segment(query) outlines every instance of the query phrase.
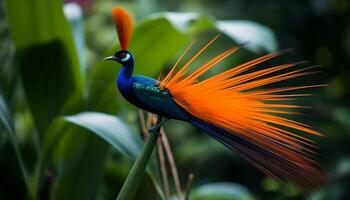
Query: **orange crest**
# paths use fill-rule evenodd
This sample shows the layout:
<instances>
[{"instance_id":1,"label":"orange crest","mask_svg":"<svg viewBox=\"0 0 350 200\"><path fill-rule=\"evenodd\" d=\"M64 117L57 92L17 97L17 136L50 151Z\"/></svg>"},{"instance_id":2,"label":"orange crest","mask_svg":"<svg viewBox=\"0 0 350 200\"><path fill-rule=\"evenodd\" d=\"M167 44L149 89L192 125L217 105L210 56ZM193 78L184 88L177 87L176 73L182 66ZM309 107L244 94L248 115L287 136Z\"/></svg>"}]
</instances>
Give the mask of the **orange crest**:
<instances>
[{"instance_id":1,"label":"orange crest","mask_svg":"<svg viewBox=\"0 0 350 200\"><path fill-rule=\"evenodd\" d=\"M130 40L132 34L133 24L133 20L132 18L126 10L120 7L114 7L112 10L113 19L115 24L119 40L121 48L121 49L125 50L128 49L128 44Z\"/></svg>"}]
</instances>

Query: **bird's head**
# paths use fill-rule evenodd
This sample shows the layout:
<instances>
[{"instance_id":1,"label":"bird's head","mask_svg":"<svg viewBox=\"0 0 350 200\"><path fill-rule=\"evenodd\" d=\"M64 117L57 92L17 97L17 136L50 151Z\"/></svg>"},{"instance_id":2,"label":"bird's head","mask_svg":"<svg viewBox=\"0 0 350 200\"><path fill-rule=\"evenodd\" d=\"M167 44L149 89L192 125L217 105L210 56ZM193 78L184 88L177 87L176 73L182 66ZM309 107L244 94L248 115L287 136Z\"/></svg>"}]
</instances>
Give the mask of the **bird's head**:
<instances>
[{"instance_id":1,"label":"bird's head","mask_svg":"<svg viewBox=\"0 0 350 200\"><path fill-rule=\"evenodd\" d=\"M115 61L125 66L125 65L129 65L133 63L133 57L131 53L129 51L125 50L121 50L117 52L112 56L107 57L103 60L110 60Z\"/></svg>"},{"instance_id":2,"label":"bird's head","mask_svg":"<svg viewBox=\"0 0 350 200\"><path fill-rule=\"evenodd\" d=\"M116 7L112 9L112 11L113 19L115 24L121 49L121 50L116 52L113 56L106 57L104 60L112 60L117 62L125 66L134 64L133 63L133 57L131 53L126 49L128 49L128 45L131 38L133 27L133 20L126 10L120 7Z\"/></svg>"}]
</instances>

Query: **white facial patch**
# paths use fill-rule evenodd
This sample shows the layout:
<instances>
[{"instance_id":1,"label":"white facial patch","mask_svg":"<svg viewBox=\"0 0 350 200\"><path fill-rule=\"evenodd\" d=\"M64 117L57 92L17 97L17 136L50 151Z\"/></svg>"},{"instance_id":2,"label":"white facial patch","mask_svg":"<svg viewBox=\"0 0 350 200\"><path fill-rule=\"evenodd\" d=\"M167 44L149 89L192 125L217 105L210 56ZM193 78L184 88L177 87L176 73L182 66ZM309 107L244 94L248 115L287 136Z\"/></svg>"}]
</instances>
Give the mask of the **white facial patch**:
<instances>
[{"instance_id":1,"label":"white facial patch","mask_svg":"<svg viewBox=\"0 0 350 200\"><path fill-rule=\"evenodd\" d=\"M126 58L121 59L122 62L125 62L129 60L130 58L130 54L128 52L125 57Z\"/></svg>"}]
</instances>

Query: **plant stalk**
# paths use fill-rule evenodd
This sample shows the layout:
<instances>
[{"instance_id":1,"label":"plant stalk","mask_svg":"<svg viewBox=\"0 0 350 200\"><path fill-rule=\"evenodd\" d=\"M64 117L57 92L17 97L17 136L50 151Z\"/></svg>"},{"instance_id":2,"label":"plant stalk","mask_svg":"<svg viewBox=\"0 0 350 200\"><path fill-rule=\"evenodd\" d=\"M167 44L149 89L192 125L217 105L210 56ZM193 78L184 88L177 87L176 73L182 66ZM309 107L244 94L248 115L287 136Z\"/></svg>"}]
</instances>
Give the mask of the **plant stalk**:
<instances>
[{"instance_id":1,"label":"plant stalk","mask_svg":"<svg viewBox=\"0 0 350 200\"><path fill-rule=\"evenodd\" d=\"M150 133L139 156L133 166L121 190L116 199L117 200L132 200L134 197L140 183L143 177L145 170L150 158L156 143L158 136L156 133L150 132ZM156 131L158 134L163 121L163 117L159 116L158 117L157 122L155 126L153 127L156 127Z\"/></svg>"}]
</instances>

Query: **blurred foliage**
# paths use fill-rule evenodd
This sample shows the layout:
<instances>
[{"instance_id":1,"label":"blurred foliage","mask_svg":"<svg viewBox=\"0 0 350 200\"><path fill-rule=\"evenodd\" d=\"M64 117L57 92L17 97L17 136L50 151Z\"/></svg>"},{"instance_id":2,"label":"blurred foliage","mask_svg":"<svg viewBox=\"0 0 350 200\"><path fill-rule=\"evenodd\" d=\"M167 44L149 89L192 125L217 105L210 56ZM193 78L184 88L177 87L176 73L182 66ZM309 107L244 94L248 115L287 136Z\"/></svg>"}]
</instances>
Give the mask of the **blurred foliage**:
<instances>
[{"instance_id":1,"label":"blurred foliage","mask_svg":"<svg viewBox=\"0 0 350 200\"><path fill-rule=\"evenodd\" d=\"M209 200L213 199L220 200L252 200L254 199L251 195L247 189L237 184L229 183L217 183L213 184L209 184L203 185L199 187L192 191L191 198L195 200Z\"/></svg>"},{"instance_id":2,"label":"blurred foliage","mask_svg":"<svg viewBox=\"0 0 350 200\"><path fill-rule=\"evenodd\" d=\"M15 61L18 68L24 90L29 107L32 111L33 118L37 129L41 136L53 118L58 115L66 99L78 89L80 79L79 66L69 25L65 19L62 8L62 3L58 0L48 2L44 0L40 1L26 1L7 1L5 2L10 31L17 51Z\"/></svg>"},{"instance_id":3,"label":"blurred foliage","mask_svg":"<svg viewBox=\"0 0 350 200\"><path fill-rule=\"evenodd\" d=\"M136 18L136 28L130 46L136 61L136 73L156 78L163 70L167 71L191 41L196 41L194 48L198 49L215 35L224 30L224 35L193 66L199 65L223 50L243 42L248 42L244 49L222 62L219 67L209 72L208 76L260 55L279 49L294 48L297 52L287 57L277 59L267 64L308 60L311 65L322 64L322 73L318 75L281 84L328 83L328 87L315 91L321 95L302 99L297 103L311 105L314 109L296 118L311 124L328 137L319 139L322 166L329 172L330 183L311 194L290 184L281 184L264 175L227 149L193 127L182 122L172 121L165 127L177 164L182 188L184 193L188 175L193 172L194 178L190 196L191 200L250 199L347 199L350 195L350 150L349 146L350 138L350 7L347 0L293 0L281 1L233 0L182 0L178 1L142 0L121 1L105 0L68 0L64 3L59 0L1 0L0 8L0 199L115 199L142 145L141 128L136 109L131 106L118 94L114 82L119 69L114 63L102 62L103 58L118 50L115 29L110 16L111 6L120 5L131 11ZM164 199L165 195L159 165L159 158L156 151L135 199ZM171 199L177 199L174 183L169 173Z\"/></svg>"}]
</instances>

